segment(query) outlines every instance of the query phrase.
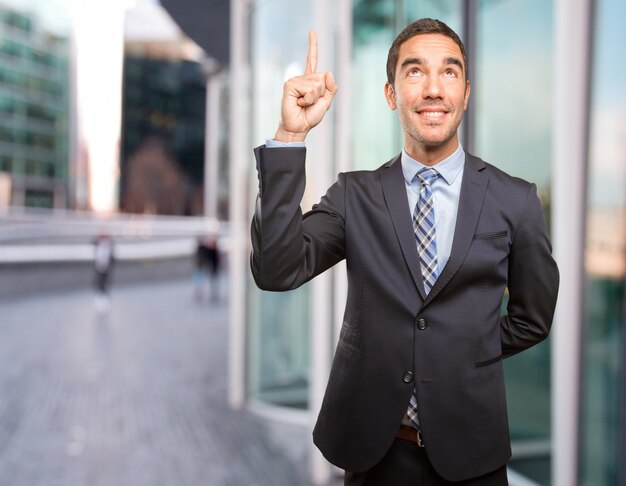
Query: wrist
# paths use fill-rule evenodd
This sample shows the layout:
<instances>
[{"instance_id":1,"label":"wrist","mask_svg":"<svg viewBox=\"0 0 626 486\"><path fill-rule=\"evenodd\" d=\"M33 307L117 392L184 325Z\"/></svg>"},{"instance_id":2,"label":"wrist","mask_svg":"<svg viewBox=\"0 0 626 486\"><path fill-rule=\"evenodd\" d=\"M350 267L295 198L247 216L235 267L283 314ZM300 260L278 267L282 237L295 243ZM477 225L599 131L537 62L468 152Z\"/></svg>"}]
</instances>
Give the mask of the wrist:
<instances>
[{"instance_id":1,"label":"wrist","mask_svg":"<svg viewBox=\"0 0 626 486\"><path fill-rule=\"evenodd\" d=\"M307 134L306 132L290 132L286 130L284 130L280 125L275 135L274 140L284 143L304 142Z\"/></svg>"}]
</instances>

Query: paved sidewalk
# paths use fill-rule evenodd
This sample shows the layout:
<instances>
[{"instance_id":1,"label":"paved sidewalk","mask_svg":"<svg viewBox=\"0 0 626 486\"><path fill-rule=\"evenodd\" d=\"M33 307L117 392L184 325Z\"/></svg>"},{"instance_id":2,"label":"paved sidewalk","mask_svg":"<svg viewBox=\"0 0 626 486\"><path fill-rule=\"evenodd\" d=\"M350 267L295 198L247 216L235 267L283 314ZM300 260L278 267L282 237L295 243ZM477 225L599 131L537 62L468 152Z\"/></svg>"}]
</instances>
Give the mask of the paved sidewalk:
<instances>
[{"instance_id":1,"label":"paved sidewalk","mask_svg":"<svg viewBox=\"0 0 626 486\"><path fill-rule=\"evenodd\" d=\"M23 486L192 486L307 485L307 453L311 438L306 427L274 424L245 411L231 411L227 404L227 307L225 303L194 302L191 278L169 282L114 287L110 311L105 317L98 315L90 289L52 295L0 301L0 485Z\"/></svg>"}]
</instances>

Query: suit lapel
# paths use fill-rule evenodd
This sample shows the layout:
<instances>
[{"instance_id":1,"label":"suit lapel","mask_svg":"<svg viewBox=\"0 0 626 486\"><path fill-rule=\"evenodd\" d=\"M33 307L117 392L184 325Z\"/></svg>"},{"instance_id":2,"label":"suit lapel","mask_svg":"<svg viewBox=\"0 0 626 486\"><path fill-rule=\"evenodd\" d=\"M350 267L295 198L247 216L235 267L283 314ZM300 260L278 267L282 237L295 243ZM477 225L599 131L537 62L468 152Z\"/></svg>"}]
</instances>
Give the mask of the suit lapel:
<instances>
[{"instance_id":1,"label":"suit lapel","mask_svg":"<svg viewBox=\"0 0 626 486\"><path fill-rule=\"evenodd\" d=\"M422 298L426 298L417 250L411 217L409 209L405 184L400 159L400 155L386 164L381 172L381 182L384 196L399 243L405 260L415 284Z\"/></svg>"},{"instance_id":2,"label":"suit lapel","mask_svg":"<svg viewBox=\"0 0 626 486\"><path fill-rule=\"evenodd\" d=\"M434 299L456 273L464 261L472 241L481 211L488 182L488 177L483 171L485 164L481 159L466 153L466 163L465 163L454 236L450 257L448 261L427 297L424 305Z\"/></svg>"}]
</instances>

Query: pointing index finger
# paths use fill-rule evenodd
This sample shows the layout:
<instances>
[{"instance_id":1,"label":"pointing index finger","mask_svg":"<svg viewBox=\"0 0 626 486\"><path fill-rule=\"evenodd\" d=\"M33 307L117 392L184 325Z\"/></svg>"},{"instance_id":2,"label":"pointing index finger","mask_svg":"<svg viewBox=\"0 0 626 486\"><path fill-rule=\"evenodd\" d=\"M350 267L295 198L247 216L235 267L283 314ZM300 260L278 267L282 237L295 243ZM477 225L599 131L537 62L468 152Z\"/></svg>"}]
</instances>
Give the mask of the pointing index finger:
<instances>
[{"instance_id":1,"label":"pointing index finger","mask_svg":"<svg viewBox=\"0 0 626 486\"><path fill-rule=\"evenodd\" d=\"M316 72L317 68L318 56L318 46L317 35L315 30L309 30L309 48L307 58L305 72L305 76Z\"/></svg>"}]
</instances>

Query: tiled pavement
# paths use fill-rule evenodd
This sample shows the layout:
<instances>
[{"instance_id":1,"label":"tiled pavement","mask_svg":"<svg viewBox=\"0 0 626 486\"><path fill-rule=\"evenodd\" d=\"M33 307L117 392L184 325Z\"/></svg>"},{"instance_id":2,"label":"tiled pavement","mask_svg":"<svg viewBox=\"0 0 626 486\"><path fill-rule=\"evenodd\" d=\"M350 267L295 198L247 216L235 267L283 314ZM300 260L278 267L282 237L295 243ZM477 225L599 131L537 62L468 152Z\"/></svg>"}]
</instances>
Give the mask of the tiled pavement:
<instances>
[{"instance_id":1,"label":"tiled pavement","mask_svg":"<svg viewBox=\"0 0 626 486\"><path fill-rule=\"evenodd\" d=\"M306 485L306 456L310 441L309 431L300 426L273 424L246 411L232 411L227 404L227 304L193 301L191 279L114 287L110 312L105 316L98 315L90 289L0 300L0 486L137 486Z\"/></svg>"}]
</instances>

